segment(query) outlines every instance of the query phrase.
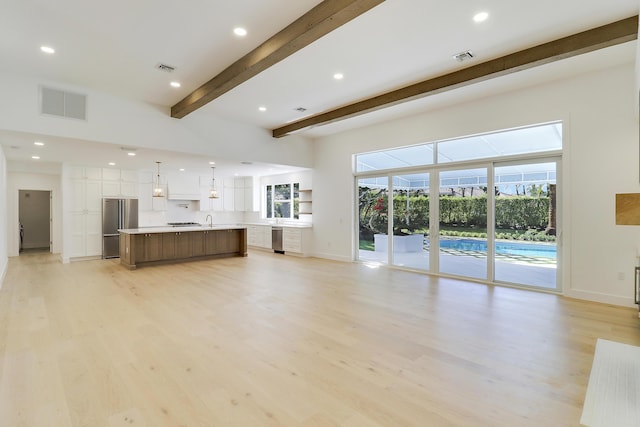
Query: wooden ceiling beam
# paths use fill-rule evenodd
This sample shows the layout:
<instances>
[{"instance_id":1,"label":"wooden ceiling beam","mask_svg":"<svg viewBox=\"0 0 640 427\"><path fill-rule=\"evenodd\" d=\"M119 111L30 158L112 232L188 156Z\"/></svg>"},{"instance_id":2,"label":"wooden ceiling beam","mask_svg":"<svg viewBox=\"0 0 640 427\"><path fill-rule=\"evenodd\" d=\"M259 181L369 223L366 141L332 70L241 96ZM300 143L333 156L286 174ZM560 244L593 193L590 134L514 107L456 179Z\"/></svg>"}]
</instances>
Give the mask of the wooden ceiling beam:
<instances>
[{"instance_id":1,"label":"wooden ceiling beam","mask_svg":"<svg viewBox=\"0 0 640 427\"><path fill-rule=\"evenodd\" d=\"M272 130L273 137L279 138L300 130L341 120L394 105L461 87L574 56L634 40L638 33L638 15L616 22L559 39L457 71L419 82L415 84L309 117Z\"/></svg>"},{"instance_id":2,"label":"wooden ceiling beam","mask_svg":"<svg viewBox=\"0 0 640 427\"><path fill-rule=\"evenodd\" d=\"M325 0L249 53L231 65L219 74L201 86L171 108L171 117L182 118L289 56L383 2L385 0Z\"/></svg>"}]
</instances>

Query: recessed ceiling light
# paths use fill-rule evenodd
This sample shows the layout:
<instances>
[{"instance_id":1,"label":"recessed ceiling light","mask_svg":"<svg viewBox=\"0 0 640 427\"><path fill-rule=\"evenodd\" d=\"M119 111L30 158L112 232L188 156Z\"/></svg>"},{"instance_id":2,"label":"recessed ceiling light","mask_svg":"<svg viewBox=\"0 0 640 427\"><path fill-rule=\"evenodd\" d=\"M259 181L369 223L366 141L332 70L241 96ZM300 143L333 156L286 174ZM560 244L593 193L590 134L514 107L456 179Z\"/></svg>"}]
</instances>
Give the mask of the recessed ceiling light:
<instances>
[{"instance_id":1,"label":"recessed ceiling light","mask_svg":"<svg viewBox=\"0 0 640 427\"><path fill-rule=\"evenodd\" d=\"M267 108L263 106L261 106L257 109L259 109L259 111L263 112L267 111Z\"/></svg>"},{"instance_id":2,"label":"recessed ceiling light","mask_svg":"<svg viewBox=\"0 0 640 427\"><path fill-rule=\"evenodd\" d=\"M180 168L179 171L183 172L186 170L184 168Z\"/></svg>"},{"instance_id":3,"label":"recessed ceiling light","mask_svg":"<svg viewBox=\"0 0 640 427\"><path fill-rule=\"evenodd\" d=\"M35 156L30 157L35 160L39 160L40 158L39 156L33 155Z\"/></svg>"},{"instance_id":4,"label":"recessed ceiling light","mask_svg":"<svg viewBox=\"0 0 640 427\"><path fill-rule=\"evenodd\" d=\"M177 88L181 87L181 84L180 83L176 81L172 81L171 83L170 81L170 85L175 88Z\"/></svg>"},{"instance_id":5,"label":"recessed ceiling light","mask_svg":"<svg viewBox=\"0 0 640 427\"><path fill-rule=\"evenodd\" d=\"M56 50L48 46L41 46L40 49L42 52L50 54L54 54Z\"/></svg>"},{"instance_id":6,"label":"recessed ceiling light","mask_svg":"<svg viewBox=\"0 0 640 427\"><path fill-rule=\"evenodd\" d=\"M345 76L341 73L335 73L333 76L334 79L338 80L342 80L344 77Z\"/></svg>"},{"instance_id":7,"label":"recessed ceiling light","mask_svg":"<svg viewBox=\"0 0 640 427\"><path fill-rule=\"evenodd\" d=\"M236 177L240 175L238 173L234 173L234 177L235 175Z\"/></svg>"},{"instance_id":8,"label":"recessed ceiling light","mask_svg":"<svg viewBox=\"0 0 640 427\"><path fill-rule=\"evenodd\" d=\"M33 145L40 146L44 146L45 144L43 142L37 141L33 143L35 144Z\"/></svg>"},{"instance_id":9,"label":"recessed ceiling light","mask_svg":"<svg viewBox=\"0 0 640 427\"><path fill-rule=\"evenodd\" d=\"M136 155L136 153L132 152L128 152L128 154L127 152L128 156L132 156L132 157Z\"/></svg>"},{"instance_id":10,"label":"recessed ceiling light","mask_svg":"<svg viewBox=\"0 0 640 427\"><path fill-rule=\"evenodd\" d=\"M482 22L486 20L488 18L489 14L486 12L480 12L475 15L474 14L473 20L476 22Z\"/></svg>"},{"instance_id":11,"label":"recessed ceiling light","mask_svg":"<svg viewBox=\"0 0 640 427\"><path fill-rule=\"evenodd\" d=\"M242 37L247 35L247 30L241 27L235 27L233 31L235 35Z\"/></svg>"},{"instance_id":12,"label":"recessed ceiling light","mask_svg":"<svg viewBox=\"0 0 640 427\"><path fill-rule=\"evenodd\" d=\"M117 164L114 162L109 162L108 165L110 166L114 166Z\"/></svg>"},{"instance_id":13,"label":"recessed ceiling light","mask_svg":"<svg viewBox=\"0 0 640 427\"><path fill-rule=\"evenodd\" d=\"M210 165L214 165L216 163L212 161L209 162Z\"/></svg>"}]
</instances>

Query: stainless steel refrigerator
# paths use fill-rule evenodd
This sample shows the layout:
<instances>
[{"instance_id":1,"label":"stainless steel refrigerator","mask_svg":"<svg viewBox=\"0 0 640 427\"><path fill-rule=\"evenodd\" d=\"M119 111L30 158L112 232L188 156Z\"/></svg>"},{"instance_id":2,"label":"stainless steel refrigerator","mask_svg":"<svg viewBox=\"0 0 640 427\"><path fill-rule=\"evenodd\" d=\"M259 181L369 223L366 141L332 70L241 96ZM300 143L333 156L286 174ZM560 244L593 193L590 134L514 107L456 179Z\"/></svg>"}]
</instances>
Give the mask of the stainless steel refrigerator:
<instances>
[{"instance_id":1,"label":"stainless steel refrigerator","mask_svg":"<svg viewBox=\"0 0 640 427\"><path fill-rule=\"evenodd\" d=\"M119 234L118 229L138 228L138 199L125 199L103 198L102 226L103 236L103 258L115 258L119 257Z\"/></svg>"}]
</instances>

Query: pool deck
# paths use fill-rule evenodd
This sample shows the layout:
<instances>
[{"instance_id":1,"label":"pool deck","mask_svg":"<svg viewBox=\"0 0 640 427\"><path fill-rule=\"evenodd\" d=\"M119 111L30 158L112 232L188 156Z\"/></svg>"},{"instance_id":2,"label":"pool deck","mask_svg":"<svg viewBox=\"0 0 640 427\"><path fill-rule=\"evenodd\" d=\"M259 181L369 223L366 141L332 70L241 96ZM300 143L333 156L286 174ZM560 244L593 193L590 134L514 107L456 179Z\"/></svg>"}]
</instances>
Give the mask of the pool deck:
<instances>
[{"instance_id":1,"label":"pool deck","mask_svg":"<svg viewBox=\"0 0 640 427\"><path fill-rule=\"evenodd\" d=\"M556 260L550 258L534 257L515 255L497 255L495 262L495 281L519 285L529 286L552 290L556 290L556 277L557 271ZM485 280L487 280L487 252L466 251L451 249L441 249L439 255L440 273ZM429 261L430 251L426 248L423 252L394 253L393 265L420 270L429 271ZM359 250L359 260L387 264L387 251L375 251Z\"/></svg>"}]
</instances>

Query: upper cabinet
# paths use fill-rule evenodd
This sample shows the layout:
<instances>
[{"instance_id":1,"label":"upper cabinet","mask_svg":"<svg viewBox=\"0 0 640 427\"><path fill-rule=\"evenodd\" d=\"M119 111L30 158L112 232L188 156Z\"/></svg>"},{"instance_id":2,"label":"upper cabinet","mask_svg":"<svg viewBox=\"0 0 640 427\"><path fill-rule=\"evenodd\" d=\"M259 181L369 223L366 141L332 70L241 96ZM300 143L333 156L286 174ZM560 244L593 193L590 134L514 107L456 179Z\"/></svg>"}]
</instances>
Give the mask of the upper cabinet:
<instances>
[{"instance_id":1,"label":"upper cabinet","mask_svg":"<svg viewBox=\"0 0 640 427\"><path fill-rule=\"evenodd\" d=\"M142 211L167 211L167 201L166 197L153 197L153 192L155 184L153 181L154 177L153 173L144 171L138 173L138 188L139 210ZM161 186L164 190L164 194L166 195L166 183L163 177L161 177Z\"/></svg>"},{"instance_id":2,"label":"upper cabinet","mask_svg":"<svg viewBox=\"0 0 640 427\"><path fill-rule=\"evenodd\" d=\"M97 168L73 166L69 168L69 175L72 195L71 200L70 211L78 213L101 212L102 203L101 178L101 169Z\"/></svg>"},{"instance_id":3,"label":"upper cabinet","mask_svg":"<svg viewBox=\"0 0 640 427\"><path fill-rule=\"evenodd\" d=\"M200 211L220 211L224 210L223 201L223 190L221 181L216 180L217 198L210 198L211 187L212 183L212 176L199 176L200 192L200 204L199 202Z\"/></svg>"},{"instance_id":4,"label":"upper cabinet","mask_svg":"<svg viewBox=\"0 0 640 427\"><path fill-rule=\"evenodd\" d=\"M101 168L91 167L74 166L70 166L68 170L69 170L69 178L73 180L81 179L82 180L102 180L102 172Z\"/></svg>"},{"instance_id":5,"label":"upper cabinet","mask_svg":"<svg viewBox=\"0 0 640 427\"><path fill-rule=\"evenodd\" d=\"M102 193L103 197L113 197L136 198L138 197L138 173L135 171L123 170L111 168L102 168Z\"/></svg>"},{"instance_id":6,"label":"upper cabinet","mask_svg":"<svg viewBox=\"0 0 640 427\"><path fill-rule=\"evenodd\" d=\"M200 176L200 211L253 211L253 177L227 177L216 181L216 187L219 198L213 199L209 198L211 183L211 177Z\"/></svg>"}]
</instances>

